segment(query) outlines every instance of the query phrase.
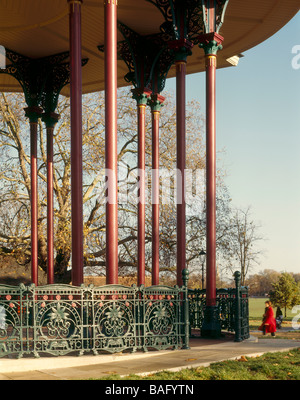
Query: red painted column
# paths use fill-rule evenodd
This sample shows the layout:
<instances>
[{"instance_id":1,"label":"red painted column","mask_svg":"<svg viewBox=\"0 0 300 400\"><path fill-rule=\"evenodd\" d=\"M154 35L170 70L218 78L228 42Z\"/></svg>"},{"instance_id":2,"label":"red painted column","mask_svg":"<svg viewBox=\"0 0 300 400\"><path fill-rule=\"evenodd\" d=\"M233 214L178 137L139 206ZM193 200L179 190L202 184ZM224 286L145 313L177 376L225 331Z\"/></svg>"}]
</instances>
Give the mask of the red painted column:
<instances>
[{"instance_id":1,"label":"red painted column","mask_svg":"<svg viewBox=\"0 0 300 400\"><path fill-rule=\"evenodd\" d=\"M54 130L55 124L58 122L59 116L57 113L43 114L43 118L42 118L46 125L47 135L47 284L54 284L54 208L53 185L53 140Z\"/></svg>"},{"instance_id":2,"label":"red painted column","mask_svg":"<svg viewBox=\"0 0 300 400\"><path fill-rule=\"evenodd\" d=\"M206 245L206 260L207 264L206 283L206 304L209 306L216 306L216 101L215 97L216 93L216 88L215 84L216 76L216 64L217 56L213 54L208 54L206 57L206 137L206 217L207 224Z\"/></svg>"},{"instance_id":3,"label":"red painted column","mask_svg":"<svg viewBox=\"0 0 300 400\"><path fill-rule=\"evenodd\" d=\"M201 333L202 336L217 337L221 334L221 326L218 313L218 308L216 305L216 79L217 57L217 51L222 48L221 44L224 38L213 31L200 37L200 46L205 50L206 76L206 306Z\"/></svg>"},{"instance_id":4,"label":"red painted column","mask_svg":"<svg viewBox=\"0 0 300 400\"><path fill-rule=\"evenodd\" d=\"M177 124L177 145L176 149L177 153L177 284L181 287L183 283L182 278L182 272L186 265L186 215L185 192L185 177L186 155L186 130L185 119L186 113L185 109L186 105L186 61L182 60L176 61L176 102Z\"/></svg>"},{"instance_id":5,"label":"red painted column","mask_svg":"<svg viewBox=\"0 0 300 400\"><path fill-rule=\"evenodd\" d=\"M201 36L200 39L200 46L205 50L206 76L206 219L207 223L206 236L206 305L213 308L216 304L216 79L217 57L217 51L222 48L223 37L214 32Z\"/></svg>"},{"instance_id":6,"label":"red painted column","mask_svg":"<svg viewBox=\"0 0 300 400\"><path fill-rule=\"evenodd\" d=\"M31 159L31 265L32 283L38 286L38 195L37 172L37 132L38 126L37 122L30 122L30 137Z\"/></svg>"},{"instance_id":7,"label":"red painted column","mask_svg":"<svg viewBox=\"0 0 300 400\"><path fill-rule=\"evenodd\" d=\"M47 280L48 284L54 284L54 223L53 219L54 217L53 194L53 138L54 126L48 126L47 129Z\"/></svg>"},{"instance_id":8,"label":"red painted column","mask_svg":"<svg viewBox=\"0 0 300 400\"><path fill-rule=\"evenodd\" d=\"M138 169L139 175L138 206L138 285L145 285L145 114L146 104L138 104L137 108L138 110Z\"/></svg>"},{"instance_id":9,"label":"red painted column","mask_svg":"<svg viewBox=\"0 0 300 400\"><path fill-rule=\"evenodd\" d=\"M81 12L82 0L68 0L69 6L70 53L70 82L71 90L70 94L71 100L71 198L72 232L72 284L77 286L83 283L83 204L82 181L82 77L81 70L82 66L81 57Z\"/></svg>"},{"instance_id":10,"label":"red painted column","mask_svg":"<svg viewBox=\"0 0 300 400\"><path fill-rule=\"evenodd\" d=\"M132 90L133 97L137 102L137 113L138 135L138 177L139 181L138 198L138 231L137 235L138 249L137 284L140 285L145 284L145 189L146 185L145 178L145 112L148 99L152 92L146 88L137 88Z\"/></svg>"},{"instance_id":11,"label":"red painted column","mask_svg":"<svg viewBox=\"0 0 300 400\"><path fill-rule=\"evenodd\" d=\"M163 96L156 94L151 96L149 103L151 107L152 119L152 285L159 285L159 214L160 211L159 206L159 129L160 111L162 106L165 99Z\"/></svg>"},{"instance_id":12,"label":"red painted column","mask_svg":"<svg viewBox=\"0 0 300 400\"><path fill-rule=\"evenodd\" d=\"M159 120L160 112L152 109L152 285L159 285Z\"/></svg>"},{"instance_id":13,"label":"red painted column","mask_svg":"<svg viewBox=\"0 0 300 400\"><path fill-rule=\"evenodd\" d=\"M37 170L37 143L38 123L38 119L42 113L42 108L32 106L25 109L25 115L29 118L30 122L30 149L31 169L30 173L31 181L31 191L30 195L31 213L31 282L38 286L38 193Z\"/></svg>"},{"instance_id":14,"label":"red painted column","mask_svg":"<svg viewBox=\"0 0 300 400\"><path fill-rule=\"evenodd\" d=\"M117 0L104 0L105 26L105 166L109 173L108 186L108 193L106 207L106 284L118 284L118 210L117 187Z\"/></svg>"}]
</instances>

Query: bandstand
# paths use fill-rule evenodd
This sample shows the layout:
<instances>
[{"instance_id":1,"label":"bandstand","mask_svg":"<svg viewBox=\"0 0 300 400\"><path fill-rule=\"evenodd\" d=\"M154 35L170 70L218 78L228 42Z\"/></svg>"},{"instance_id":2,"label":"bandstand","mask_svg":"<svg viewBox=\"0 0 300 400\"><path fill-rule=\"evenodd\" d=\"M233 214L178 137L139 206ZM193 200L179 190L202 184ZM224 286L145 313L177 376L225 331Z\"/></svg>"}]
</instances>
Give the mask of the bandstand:
<instances>
[{"instance_id":1,"label":"bandstand","mask_svg":"<svg viewBox=\"0 0 300 400\"><path fill-rule=\"evenodd\" d=\"M236 288L217 293L216 284L216 69L231 67L240 54L265 40L282 28L299 11L299 0L242 1L238 0L117 0L89 0L5 0L0 2L0 43L5 52L5 64L0 71L0 90L4 92L23 92L27 106L24 112L29 121L31 198L31 285L0 286L0 356L49 353L61 356L76 351L80 353L118 352L123 350L189 348L190 325L201 329L202 336L218 336L223 328L235 332L235 339L239 341L247 338L247 290L240 287L239 275L235 274ZM159 285L159 118L165 98L161 95L167 77L176 77L176 113L177 169L180 173L179 185L184 193L186 160L185 85L186 75L200 72L206 73L206 88L198 88L206 93L206 291L188 292L188 273L186 266L186 207L184 195L177 203L177 285L173 288ZM105 90L105 168L107 172L106 233L106 285L101 287L83 286L84 257L83 252L82 108L82 94ZM129 287L118 285L118 244L117 107L117 87L130 86L137 110L137 120L139 187L137 246L137 278L135 286ZM71 213L72 235L72 285L60 285L55 282L54 266L53 137L59 116L56 111L59 94L71 97ZM47 132L47 265L48 286L38 286L38 212L37 135L39 118L44 122ZM145 287L145 176L145 129L146 107L150 107L152 119L152 159L154 198L152 208L152 287ZM243 311L246 322L241 325ZM195 311L201 302L201 311Z\"/></svg>"}]
</instances>

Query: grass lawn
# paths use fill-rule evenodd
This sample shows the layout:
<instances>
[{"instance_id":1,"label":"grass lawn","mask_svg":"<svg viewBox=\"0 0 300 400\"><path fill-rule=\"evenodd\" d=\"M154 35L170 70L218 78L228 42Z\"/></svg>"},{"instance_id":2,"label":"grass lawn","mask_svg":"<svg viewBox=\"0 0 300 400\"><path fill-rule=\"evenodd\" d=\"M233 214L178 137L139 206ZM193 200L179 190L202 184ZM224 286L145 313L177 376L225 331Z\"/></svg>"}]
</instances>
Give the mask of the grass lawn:
<instances>
[{"instance_id":1,"label":"grass lawn","mask_svg":"<svg viewBox=\"0 0 300 400\"><path fill-rule=\"evenodd\" d=\"M178 372L173 372L165 371L145 376L130 375L125 377L121 377L117 375L111 375L100 380L300 380L300 348L285 352L267 353L259 357L242 357L238 360L213 363L208 367L201 367L182 370Z\"/></svg>"},{"instance_id":2,"label":"grass lawn","mask_svg":"<svg viewBox=\"0 0 300 400\"><path fill-rule=\"evenodd\" d=\"M262 316L264 313L265 305L265 301L269 300L267 299L269 298L250 298L249 301L249 318L252 319L260 319L261 321ZM287 315L286 320L291 320L295 315L296 314L292 314L291 310L287 309ZM276 307L274 307L274 311L276 314ZM283 314L284 313L284 309L282 309Z\"/></svg>"},{"instance_id":3,"label":"grass lawn","mask_svg":"<svg viewBox=\"0 0 300 400\"><path fill-rule=\"evenodd\" d=\"M164 371L146 376L129 375L125 377L121 377L117 375L110 375L100 380L300 380L300 342L299 348L287 352L267 353L259 357L241 357L241 359L233 361L225 361L211 364L209 367L201 367L189 369L184 369L178 372L174 372ZM277 330L275 339L270 337L270 335L263 337L261 332L257 333L251 332L251 335L259 336L259 338L267 340L286 339L291 339L300 341L300 330L292 330L292 318L296 315L291 313L291 310L287 310L287 316L281 326L291 328L291 331ZM267 298L250 298L249 309L249 316L250 330L257 330L261 322L264 311L264 304Z\"/></svg>"}]
</instances>

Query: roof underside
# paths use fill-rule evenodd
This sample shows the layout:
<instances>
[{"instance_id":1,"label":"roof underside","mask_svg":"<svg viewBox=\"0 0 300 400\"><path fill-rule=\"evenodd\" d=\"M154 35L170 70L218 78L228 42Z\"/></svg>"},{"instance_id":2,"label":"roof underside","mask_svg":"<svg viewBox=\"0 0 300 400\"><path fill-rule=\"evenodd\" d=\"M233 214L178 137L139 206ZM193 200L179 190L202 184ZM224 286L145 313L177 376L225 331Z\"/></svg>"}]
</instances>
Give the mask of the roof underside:
<instances>
[{"instance_id":1,"label":"roof underside","mask_svg":"<svg viewBox=\"0 0 300 400\"><path fill-rule=\"evenodd\" d=\"M69 21L67 0L0 0L0 44L5 47L28 57L38 58L64 52L69 50ZM299 11L299 0L250 0L230 0L226 11L224 23L219 33L224 37L223 50L218 53L218 67L223 68L231 65L226 60L255 46L270 37L285 25ZM83 0L82 11L82 57L90 59L83 69L83 93L104 90L104 54L99 51L97 47L104 44L104 23L103 0ZM155 34L160 32L160 26L164 21L162 14L154 5L144 0L118 0L118 20L142 36ZM192 56L188 57L187 70L188 74L204 71L204 51L195 45ZM14 78L6 74L0 74L0 91L20 91L21 87ZM118 86L129 86L123 77L129 72L126 64L121 60L118 60ZM168 77L175 76L175 70L173 66L168 73ZM119 31L117 40L121 41L125 39ZM68 95L70 89L65 86L63 93Z\"/></svg>"}]
</instances>

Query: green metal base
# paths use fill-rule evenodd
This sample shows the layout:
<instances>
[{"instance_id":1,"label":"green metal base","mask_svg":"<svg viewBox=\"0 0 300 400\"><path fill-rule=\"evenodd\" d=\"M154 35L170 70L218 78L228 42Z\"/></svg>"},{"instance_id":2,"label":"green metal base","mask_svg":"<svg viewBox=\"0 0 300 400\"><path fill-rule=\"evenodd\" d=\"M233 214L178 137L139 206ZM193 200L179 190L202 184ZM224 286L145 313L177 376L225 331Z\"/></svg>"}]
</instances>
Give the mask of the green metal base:
<instances>
[{"instance_id":1,"label":"green metal base","mask_svg":"<svg viewBox=\"0 0 300 400\"><path fill-rule=\"evenodd\" d=\"M219 311L217 306L207 306L204 313L204 318L201 330L201 337L206 338L220 338L221 336L221 325L219 315Z\"/></svg>"}]
</instances>

